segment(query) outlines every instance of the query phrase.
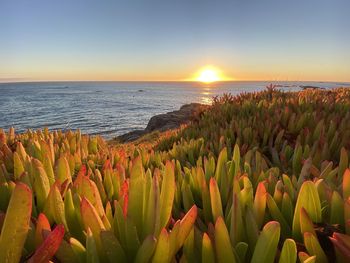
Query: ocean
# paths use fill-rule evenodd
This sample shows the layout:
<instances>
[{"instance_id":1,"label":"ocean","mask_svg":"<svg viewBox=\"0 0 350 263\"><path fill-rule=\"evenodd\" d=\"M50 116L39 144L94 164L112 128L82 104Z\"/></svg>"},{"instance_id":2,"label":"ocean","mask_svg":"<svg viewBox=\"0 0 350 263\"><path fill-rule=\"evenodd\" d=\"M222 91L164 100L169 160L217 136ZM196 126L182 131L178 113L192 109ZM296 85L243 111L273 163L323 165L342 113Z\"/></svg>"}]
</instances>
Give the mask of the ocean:
<instances>
[{"instance_id":1,"label":"ocean","mask_svg":"<svg viewBox=\"0 0 350 263\"><path fill-rule=\"evenodd\" d=\"M6 129L13 126L17 132L22 132L28 129L40 129L47 126L50 130L80 129L84 133L101 135L108 139L136 129L144 129L152 116L179 109L183 104L195 102L210 104L213 97L227 93L235 94L263 90L269 83L278 84L282 90L299 90L301 85L311 85L320 87L331 88L343 86L350 86L350 83L304 82L219 82L208 84L193 82L25 82L27 83L0 83L0 128Z\"/></svg>"}]
</instances>

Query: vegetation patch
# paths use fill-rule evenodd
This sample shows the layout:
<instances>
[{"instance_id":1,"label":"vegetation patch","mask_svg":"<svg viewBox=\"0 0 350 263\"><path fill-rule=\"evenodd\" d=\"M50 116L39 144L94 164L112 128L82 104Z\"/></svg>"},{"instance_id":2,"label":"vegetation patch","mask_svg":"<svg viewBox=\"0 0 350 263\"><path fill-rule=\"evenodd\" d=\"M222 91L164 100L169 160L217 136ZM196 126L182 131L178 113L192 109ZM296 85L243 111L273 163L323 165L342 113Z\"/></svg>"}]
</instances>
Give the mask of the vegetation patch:
<instances>
[{"instance_id":1,"label":"vegetation patch","mask_svg":"<svg viewBox=\"0 0 350 263\"><path fill-rule=\"evenodd\" d=\"M350 139L350 90L345 88L330 90L305 90L298 92L281 92L270 87L267 91L215 98L213 105L190 124L177 131L151 134L134 144L116 145L107 144L101 137L82 135L80 131L50 132L46 129L17 134L12 128L7 132L0 129L0 262L114 262L297 262L350 262L350 176L349 161Z\"/></svg>"}]
</instances>

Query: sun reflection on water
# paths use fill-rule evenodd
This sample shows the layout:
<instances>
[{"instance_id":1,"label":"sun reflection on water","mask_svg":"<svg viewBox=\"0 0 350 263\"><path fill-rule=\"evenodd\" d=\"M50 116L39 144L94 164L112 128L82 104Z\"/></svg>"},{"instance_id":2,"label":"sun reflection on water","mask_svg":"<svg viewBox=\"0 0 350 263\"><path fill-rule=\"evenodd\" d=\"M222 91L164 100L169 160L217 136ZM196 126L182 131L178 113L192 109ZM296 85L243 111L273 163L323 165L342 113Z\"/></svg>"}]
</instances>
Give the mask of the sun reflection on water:
<instances>
[{"instance_id":1,"label":"sun reflection on water","mask_svg":"<svg viewBox=\"0 0 350 263\"><path fill-rule=\"evenodd\" d=\"M204 87L202 92L201 93L201 103L206 104L210 104L212 103L213 93L211 91L210 87Z\"/></svg>"},{"instance_id":2,"label":"sun reflection on water","mask_svg":"<svg viewBox=\"0 0 350 263\"><path fill-rule=\"evenodd\" d=\"M202 97L201 99L201 103L204 104L210 105L212 102L212 97Z\"/></svg>"}]
</instances>

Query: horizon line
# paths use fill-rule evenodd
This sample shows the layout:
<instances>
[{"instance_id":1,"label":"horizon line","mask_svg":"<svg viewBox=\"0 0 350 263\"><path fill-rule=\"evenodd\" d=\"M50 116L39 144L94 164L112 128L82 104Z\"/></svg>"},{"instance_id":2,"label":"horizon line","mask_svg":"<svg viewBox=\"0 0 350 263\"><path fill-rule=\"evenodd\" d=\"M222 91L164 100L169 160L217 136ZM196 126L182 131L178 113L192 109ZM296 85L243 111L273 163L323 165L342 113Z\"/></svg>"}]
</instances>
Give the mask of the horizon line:
<instances>
[{"instance_id":1,"label":"horizon line","mask_svg":"<svg viewBox=\"0 0 350 263\"><path fill-rule=\"evenodd\" d=\"M34 83L57 82L161 82L185 82L202 83L201 81L193 80L7 80L1 80L0 78L0 84L15 83ZM343 83L350 84L350 80L345 81L337 80L257 80L241 79L243 80L235 79L229 79L225 80L221 80L212 82L212 83L233 82L303 82L336 83Z\"/></svg>"}]
</instances>

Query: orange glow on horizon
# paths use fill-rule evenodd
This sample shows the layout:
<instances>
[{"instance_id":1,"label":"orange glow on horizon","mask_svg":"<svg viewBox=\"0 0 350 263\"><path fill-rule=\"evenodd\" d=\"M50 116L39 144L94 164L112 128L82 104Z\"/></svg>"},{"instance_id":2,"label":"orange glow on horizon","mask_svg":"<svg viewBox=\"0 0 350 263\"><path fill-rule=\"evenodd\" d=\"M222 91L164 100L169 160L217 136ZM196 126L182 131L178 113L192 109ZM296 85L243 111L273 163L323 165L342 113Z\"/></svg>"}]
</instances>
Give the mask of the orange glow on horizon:
<instances>
[{"instance_id":1,"label":"orange glow on horizon","mask_svg":"<svg viewBox=\"0 0 350 263\"><path fill-rule=\"evenodd\" d=\"M106 66L102 67L90 68L79 67L76 69L68 68L63 70L60 65L48 65L45 69L35 65L29 70L22 68L16 72L12 72L10 68L3 69L0 65L0 82L53 81L150 81L170 82L175 81L185 81L207 83L213 83L223 81L307 81L340 82L348 83L350 80L346 70L330 70L326 71L320 70L316 72L305 69L302 74L297 70L293 70L293 68L281 68L277 70L266 69L266 70L249 69L237 67L224 67L220 68L212 65L208 65L195 70L196 65L176 68L157 67L152 69L141 66L137 68L132 68L128 66L117 68Z\"/></svg>"}]
</instances>

